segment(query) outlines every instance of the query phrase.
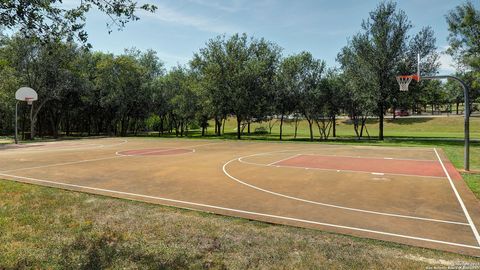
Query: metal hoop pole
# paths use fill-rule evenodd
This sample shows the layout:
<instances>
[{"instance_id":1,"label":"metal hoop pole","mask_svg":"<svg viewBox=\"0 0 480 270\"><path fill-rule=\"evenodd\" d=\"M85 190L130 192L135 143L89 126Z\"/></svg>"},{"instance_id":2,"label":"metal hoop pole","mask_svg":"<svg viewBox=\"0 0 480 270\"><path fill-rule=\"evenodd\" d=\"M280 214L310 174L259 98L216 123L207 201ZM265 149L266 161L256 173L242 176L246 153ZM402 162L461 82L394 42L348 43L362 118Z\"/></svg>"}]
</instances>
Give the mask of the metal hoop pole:
<instances>
[{"instance_id":1,"label":"metal hoop pole","mask_svg":"<svg viewBox=\"0 0 480 270\"><path fill-rule=\"evenodd\" d=\"M14 141L15 139L15 144L18 144L18 127L17 129L18 125L18 105L19 101L16 101L15 108L15 136Z\"/></svg>"},{"instance_id":2,"label":"metal hoop pole","mask_svg":"<svg viewBox=\"0 0 480 270\"><path fill-rule=\"evenodd\" d=\"M469 172L469 161L470 153L469 149L470 145L469 126L470 108L469 88L462 80L457 77L448 75L444 76L423 76L422 79L452 79L458 81L462 85L464 92L464 100L465 104L464 115L464 170Z\"/></svg>"}]
</instances>

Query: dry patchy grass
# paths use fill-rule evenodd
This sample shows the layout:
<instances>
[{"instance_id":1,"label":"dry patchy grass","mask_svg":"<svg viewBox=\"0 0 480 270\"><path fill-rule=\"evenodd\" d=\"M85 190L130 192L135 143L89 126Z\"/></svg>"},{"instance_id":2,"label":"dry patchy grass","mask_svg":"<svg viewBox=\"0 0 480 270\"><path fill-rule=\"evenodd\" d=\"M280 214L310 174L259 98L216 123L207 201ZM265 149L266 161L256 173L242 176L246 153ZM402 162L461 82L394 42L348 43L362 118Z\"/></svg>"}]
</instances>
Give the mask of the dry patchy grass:
<instances>
[{"instance_id":1,"label":"dry patchy grass","mask_svg":"<svg viewBox=\"0 0 480 270\"><path fill-rule=\"evenodd\" d=\"M449 266L480 261L475 258L391 243L286 226L275 225L156 205L31 185L0 180L0 269L22 269L26 268L71 269L129 268L153 269L243 269L247 268L262 269L415 269L436 265Z\"/></svg>"}]
</instances>

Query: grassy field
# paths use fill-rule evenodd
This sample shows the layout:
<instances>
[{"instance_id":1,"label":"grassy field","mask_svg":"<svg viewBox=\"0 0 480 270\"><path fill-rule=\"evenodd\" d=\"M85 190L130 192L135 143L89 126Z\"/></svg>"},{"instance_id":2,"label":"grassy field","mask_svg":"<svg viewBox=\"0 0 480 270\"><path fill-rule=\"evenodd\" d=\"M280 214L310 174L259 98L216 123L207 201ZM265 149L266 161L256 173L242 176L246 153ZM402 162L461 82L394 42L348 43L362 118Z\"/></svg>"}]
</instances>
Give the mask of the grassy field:
<instances>
[{"instance_id":1,"label":"grassy field","mask_svg":"<svg viewBox=\"0 0 480 270\"><path fill-rule=\"evenodd\" d=\"M424 269L429 266L451 267L467 263L480 263L480 259L380 241L364 239L319 231L270 224L143 203L6 181L0 181L0 269L102 269L106 268L151 269L244 269L248 268L265 269L270 268L287 269Z\"/></svg>"},{"instance_id":2,"label":"grassy field","mask_svg":"<svg viewBox=\"0 0 480 270\"><path fill-rule=\"evenodd\" d=\"M386 119L385 121L384 136L389 137L420 138L463 138L463 117L453 115L449 117L406 118ZM337 119L337 136L342 137L355 137L353 126L348 119ZM470 128L471 138L480 139L480 117L476 116L470 118ZM297 138L302 139L309 138L309 134L308 123L305 121L301 121L298 128ZM378 136L378 119L369 119L367 125L368 133L373 137ZM283 133L286 139L292 139L294 134L294 122L288 121L284 126ZM236 131L236 120L230 117L226 122L225 133L233 136ZM275 123L272 129L272 133L263 135L266 138L277 139L279 134L279 121L274 121L271 123ZM251 126L251 133L260 128L269 131L269 125L266 121L262 123L253 123ZM314 135L318 138L318 128L314 127ZM213 132L213 122L211 127L208 132Z\"/></svg>"}]
</instances>

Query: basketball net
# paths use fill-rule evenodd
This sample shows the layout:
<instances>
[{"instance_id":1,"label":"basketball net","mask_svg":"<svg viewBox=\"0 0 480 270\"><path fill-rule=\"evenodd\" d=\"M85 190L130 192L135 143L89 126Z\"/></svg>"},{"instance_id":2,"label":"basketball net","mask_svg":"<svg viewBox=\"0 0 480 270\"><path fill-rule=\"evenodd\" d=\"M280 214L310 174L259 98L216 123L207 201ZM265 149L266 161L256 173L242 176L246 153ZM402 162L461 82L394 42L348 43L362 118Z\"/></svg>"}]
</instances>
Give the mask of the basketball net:
<instances>
[{"instance_id":1,"label":"basketball net","mask_svg":"<svg viewBox=\"0 0 480 270\"><path fill-rule=\"evenodd\" d=\"M412 78L407 76L397 76L396 79L399 85L400 89L400 91L408 91L410 82L412 81Z\"/></svg>"},{"instance_id":2,"label":"basketball net","mask_svg":"<svg viewBox=\"0 0 480 270\"><path fill-rule=\"evenodd\" d=\"M400 87L400 91L408 91L410 82L413 80L418 81L416 82L420 81L420 76L418 75L404 75L402 76L397 76L396 79Z\"/></svg>"}]
</instances>

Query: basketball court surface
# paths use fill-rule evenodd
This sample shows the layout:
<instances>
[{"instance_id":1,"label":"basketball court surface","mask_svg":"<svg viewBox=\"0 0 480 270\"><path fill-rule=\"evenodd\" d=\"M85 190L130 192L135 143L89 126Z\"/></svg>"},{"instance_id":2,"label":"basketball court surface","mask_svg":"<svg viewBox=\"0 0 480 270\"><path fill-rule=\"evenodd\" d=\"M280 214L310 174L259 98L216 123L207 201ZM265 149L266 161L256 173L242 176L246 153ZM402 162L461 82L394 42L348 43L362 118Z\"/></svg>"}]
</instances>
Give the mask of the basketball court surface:
<instances>
[{"instance_id":1,"label":"basketball court surface","mask_svg":"<svg viewBox=\"0 0 480 270\"><path fill-rule=\"evenodd\" d=\"M399 148L339 145L316 143L287 143L145 138L107 138L41 143L0 147L0 178L60 188L192 209L268 222L309 228L473 255L480 256L480 238L477 228L480 223L480 205L441 149L411 147Z\"/></svg>"}]
</instances>

